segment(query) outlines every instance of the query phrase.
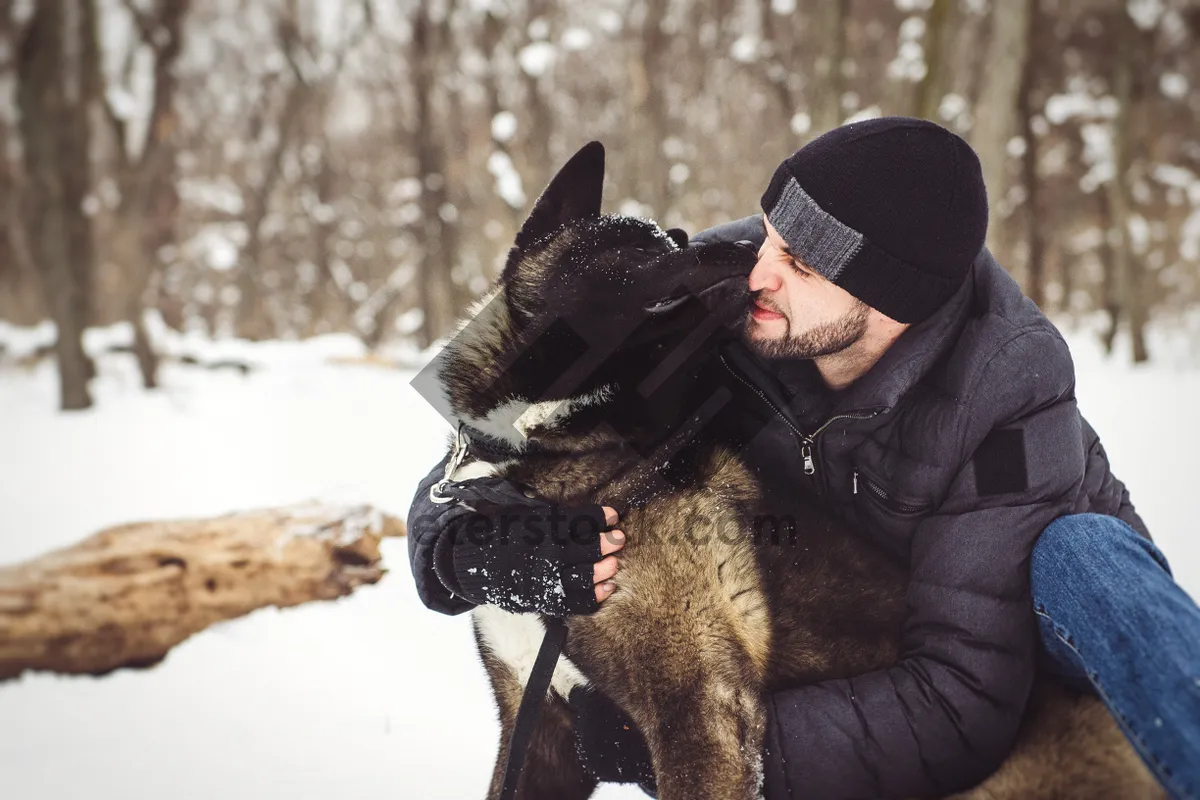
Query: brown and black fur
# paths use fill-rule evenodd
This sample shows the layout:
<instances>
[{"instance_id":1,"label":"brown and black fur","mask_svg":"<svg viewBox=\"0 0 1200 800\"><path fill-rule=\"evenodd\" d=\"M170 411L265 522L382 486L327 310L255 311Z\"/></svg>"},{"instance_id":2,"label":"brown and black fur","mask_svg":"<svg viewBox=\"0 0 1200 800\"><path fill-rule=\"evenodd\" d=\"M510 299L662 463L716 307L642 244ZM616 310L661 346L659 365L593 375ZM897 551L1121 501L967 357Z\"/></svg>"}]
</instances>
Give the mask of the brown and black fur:
<instances>
[{"instance_id":1,"label":"brown and black fur","mask_svg":"<svg viewBox=\"0 0 1200 800\"><path fill-rule=\"evenodd\" d=\"M598 502L620 508L627 544L621 552L616 591L594 615L569 617L566 659L628 714L647 740L660 799L747 799L759 796L765 691L864 673L898 664L906 582L902 569L814 508L803 515L795 547L755 547L751 527L759 488L734 453L703 436L662 440L649 428L674 424L663 407L689 409L682 395L649 407L635 390L645 371L696 330L695 321L673 324L674 304L659 302L681 289L701 300L719 323L728 308L745 307L744 282L726 279L747 274L754 256L731 246L681 251L652 223L599 216L604 152L596 143L582 149L552 182L519 235L496 295L441 355L441 378L456 414L474 425L508 402L568 399L609 387L607 398L523 431L541 451L497 466L498 473L565 507ZM1154 798L1164 796L1098 700L1071 692L1045 678L1038 683L1016 746L1003 767L963 798ZM524 800L583 800L596 788L576 757L570 714L563 697L549 692L516 795ZM477 628L477 639L497 699L502 729L500 756L489 796L494 798L524 682L493 650ZM604 353L581 369L579 353L556 355L553 337L537 337L550 319L564 320ZM694 537L700 520L708 537L701 547ZM543 376L566 376L547 388ZM647 440L661 446L647 457Z\"/></svg>"}]
</instances>

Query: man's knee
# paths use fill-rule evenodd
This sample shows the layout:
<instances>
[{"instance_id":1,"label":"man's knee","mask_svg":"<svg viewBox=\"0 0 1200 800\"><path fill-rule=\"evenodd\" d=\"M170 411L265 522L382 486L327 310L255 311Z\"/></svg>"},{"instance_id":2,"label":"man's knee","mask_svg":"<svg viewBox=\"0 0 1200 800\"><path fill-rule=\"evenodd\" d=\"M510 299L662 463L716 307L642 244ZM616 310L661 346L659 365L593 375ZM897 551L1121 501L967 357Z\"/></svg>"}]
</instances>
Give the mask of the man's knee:
<instances>
[{"instance_id":1,"label":"man's knee","mask_svg":"<svg viewBox=\"0 0 1200 800\"><path fill-rule=\"evenodd\" d=\"M1117 518L1098 514L1084 513L1063 516L1053 521L1042 533L1035 546L1035 554L1056 555L1067 557L1075 556L1081 551L1089 551L1097 547L1112 546L1120 541L1130 529Z\"/></svg>"},{"instance_id":2,"label":"man's knee","mask_svg":"<svg viewBox=\"0 0 1200 800\"><path fill-rule=\"evenodd\" d=\"M1121 520L1111 516L1087 513L1064 516L1051 523L1040 536L1034 547L1031 564L1032 575L1035 586L1042 579L1059 580L1068 575L1100 571L1108 572L1116 567L1149 558L1169 572L1166 560L1154 545Z\"/></svg>"}]
</instances>

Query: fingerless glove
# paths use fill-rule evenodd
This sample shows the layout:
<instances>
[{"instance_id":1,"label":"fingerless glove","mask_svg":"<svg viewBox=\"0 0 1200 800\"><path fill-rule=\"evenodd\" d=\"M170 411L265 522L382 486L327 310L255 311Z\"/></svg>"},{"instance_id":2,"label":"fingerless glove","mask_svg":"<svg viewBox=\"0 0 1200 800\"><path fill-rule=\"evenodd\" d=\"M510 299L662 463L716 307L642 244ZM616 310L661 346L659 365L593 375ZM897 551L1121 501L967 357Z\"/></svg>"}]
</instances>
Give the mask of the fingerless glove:
<instances>
[{"instance_id":1,"label":"fingerless glove","mask_svg":"<svg viewBox=\"0 0 1200 800\"><path fill-rule=\"evenodd\" d=\"M468 513L454 516L440 538L434 566L439 578L452 593L476 604L490 603L512 612L535 612L557 617L593 613L598 607L593 579L595 562L601 560L601 538L607 527L603 511L599 504L566 509L527 495L511 482L497 478L484 478L446 485L442 491L473 509Z\"/></svg>"}]
</instances>

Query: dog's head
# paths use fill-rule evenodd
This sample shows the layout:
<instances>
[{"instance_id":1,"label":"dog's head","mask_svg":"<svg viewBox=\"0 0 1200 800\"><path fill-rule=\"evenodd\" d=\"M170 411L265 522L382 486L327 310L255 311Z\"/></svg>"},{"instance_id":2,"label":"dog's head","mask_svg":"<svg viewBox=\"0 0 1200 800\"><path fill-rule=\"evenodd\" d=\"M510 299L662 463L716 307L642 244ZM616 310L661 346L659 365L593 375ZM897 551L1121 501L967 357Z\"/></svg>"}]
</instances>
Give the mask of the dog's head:
<instances>
[{"instance_id":1,"label":"dog's head","mask_svg":"<svg viewBox=\"0 0 1200 800\"><path fill-rule=\"evenodd\" d=\"M747 277L755 262L755 253L732 243L689 248L683 231L666 231L651 221L601 213L604 166L604 147L595 141L578 151L553 178L519 231L496 290L488 296L470 321L448 346L449 356L441 373L455 407L464 416L477 421L500 405L575 402L590 402L632 388L683 342L736 327L744 319L749 303Z\"/></svg>"},{"instance_id":2,"label":"dog's head","mask_svg":"<svg viewBox=\"0 0 1200 800\"><path fill-rule=\"evenodd\" d=\"M736 299L749 296L745 279L754 263L742 249L731 245L688 249L686 233L677 229L666 231L652 221L600 213L604 176L604 148L596 141L583 147L559 171L539 199L518 234L502 276L507 302L516 319L525 324L551 318L598 332L613 341L646 322L646 335L653 338L653 330L670 328L677 310L689 296L702 301L710 312L729 323L741 315L746 304Z\"/></svg>"}]
</instances>

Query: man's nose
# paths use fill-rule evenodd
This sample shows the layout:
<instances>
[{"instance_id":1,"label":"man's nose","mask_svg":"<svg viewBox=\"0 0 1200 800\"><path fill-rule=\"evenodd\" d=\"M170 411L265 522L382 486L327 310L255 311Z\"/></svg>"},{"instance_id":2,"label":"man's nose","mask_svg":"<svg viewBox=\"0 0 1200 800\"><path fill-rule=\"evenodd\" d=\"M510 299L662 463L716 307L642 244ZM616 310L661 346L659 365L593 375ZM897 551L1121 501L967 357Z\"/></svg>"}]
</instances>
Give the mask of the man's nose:
<instances>
[{"instance_id":1,"label":"man's nose","mask_svg":"<svg viewBox=\"0 0 1200 800\"><path fill-rule=\"evenodd\" d=\"M776 292L782 287L782 278L770 262L770 259L760 257L749 276L749 289L753 292L763 291Z\"/></svg>"}]
</instances>

